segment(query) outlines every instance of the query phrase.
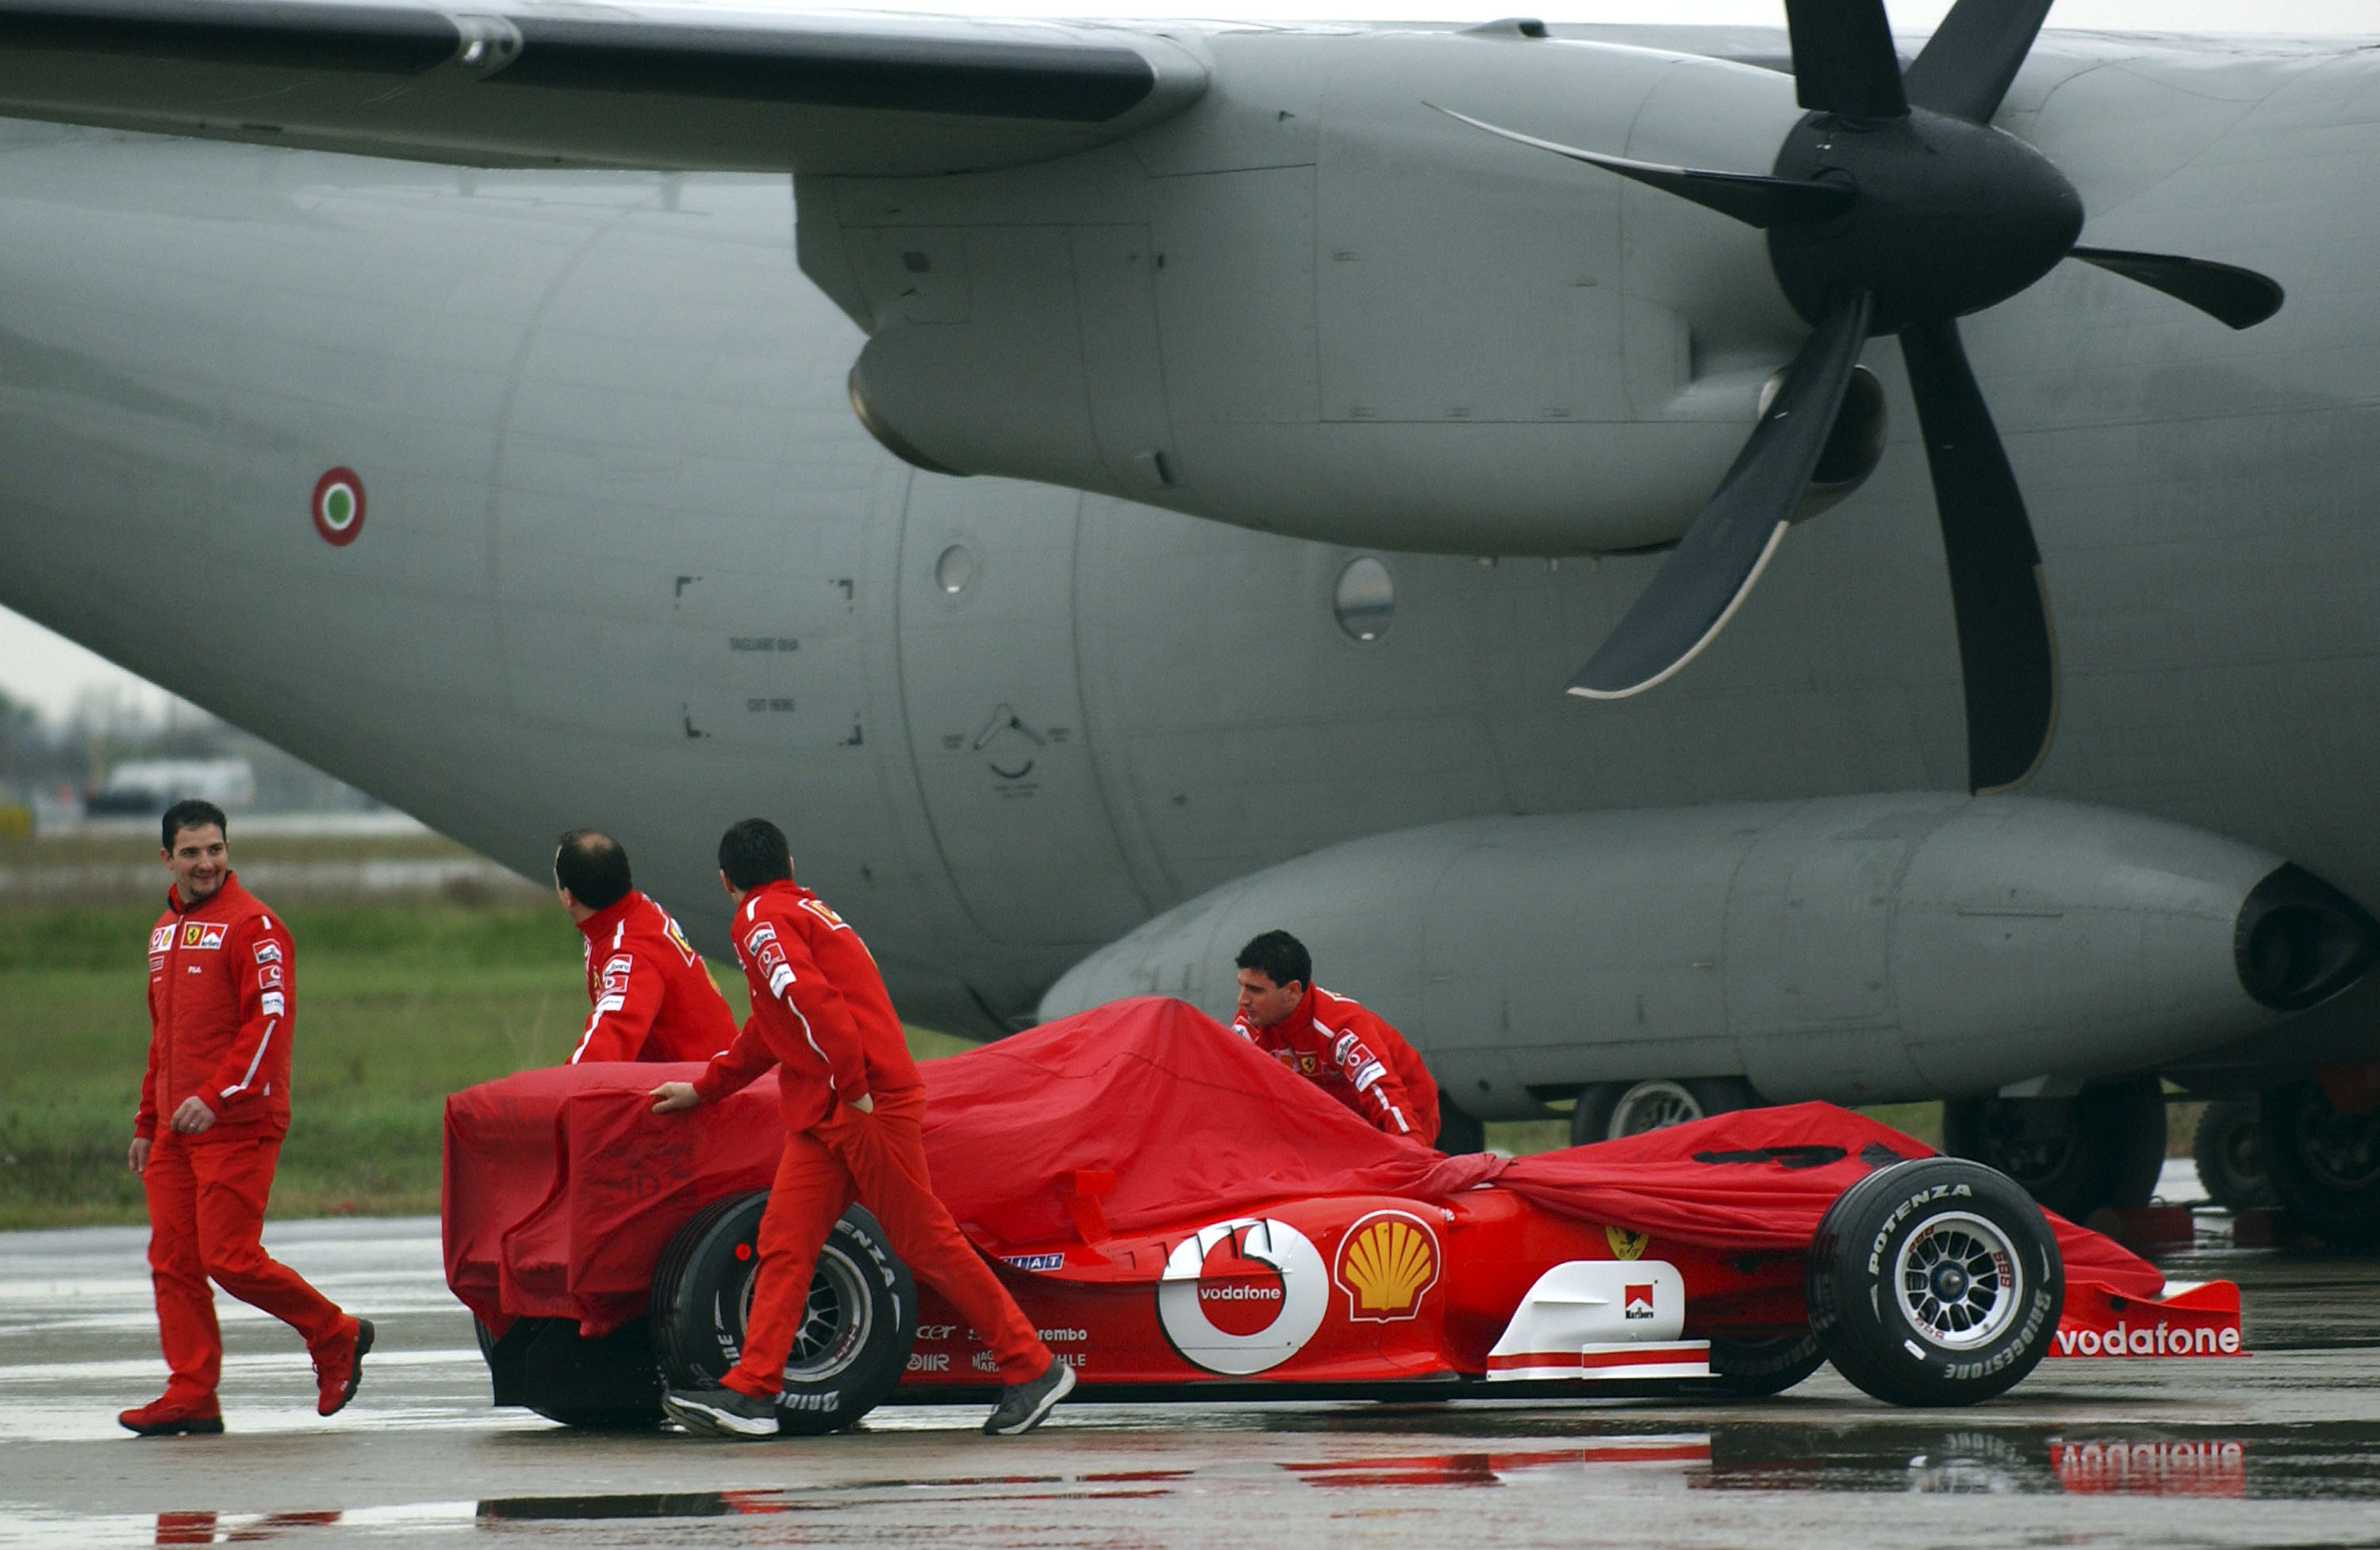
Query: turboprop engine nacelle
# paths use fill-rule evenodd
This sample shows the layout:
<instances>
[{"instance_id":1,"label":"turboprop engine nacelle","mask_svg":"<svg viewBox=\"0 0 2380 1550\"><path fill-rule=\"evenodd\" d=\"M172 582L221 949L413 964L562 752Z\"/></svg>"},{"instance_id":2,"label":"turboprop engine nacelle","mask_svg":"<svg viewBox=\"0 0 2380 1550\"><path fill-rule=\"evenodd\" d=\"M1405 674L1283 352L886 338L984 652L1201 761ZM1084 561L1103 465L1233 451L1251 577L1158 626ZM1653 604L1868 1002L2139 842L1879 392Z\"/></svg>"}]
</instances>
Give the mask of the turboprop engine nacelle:
<instances>
[{"instance_id":1,"label":"turboprop engine nacelle","mask_svg":"<svg viewBox=\"0 0 2380 1550\"><path fill-rule=\"evenodd\" d=\"M1767 1099L1867 1103L1980 1094L2043 1076L2055 1084L2146 1070L2268 1025L2345 987L2373 962L2380 926L2352 901L2277 855L2173 823L2057 801L1919 793L1462 821L1346 843L1251 876L1174 909L1076 965L1044 998L1044 1019L1131 994L1172 993L1229 1017L1237 949L1263 929L1290 928L1312 949L1318 981L1372 1005L1413 1039L1458 1105L1479 1118L1520 1118L1590 1082L1742 1075Z\"/></svg>"},{"instance_id":2,"label":"turboprop engine nacelle","mask_svg":"<svg viewBox=\"0 0 2380 1550\"><path fill-rule=\"evenodd\" d=\"M1767 383L1808 332L1776 285L1762 234L1706 210L1469 127L1432 103L1645 160L1764 171L1800 113L1790 77L1747 66L1527 35L1511 23L1473 33L1227 33L1184 42L1211 54L1211 87L1194 107L1117 145L1031 166L929 178L802 177L797 184L801 267L871 334L849 378L856 409L886 447L942 473L1004 475L1111 493L1256 528L1357 546L1479 554L1612 552L1676 539L1743 443ZM1856 394L1848 472L1838 458L1820 492L1839 498L1875 465L1884 400Z\"/></svg>"}]
</instances>

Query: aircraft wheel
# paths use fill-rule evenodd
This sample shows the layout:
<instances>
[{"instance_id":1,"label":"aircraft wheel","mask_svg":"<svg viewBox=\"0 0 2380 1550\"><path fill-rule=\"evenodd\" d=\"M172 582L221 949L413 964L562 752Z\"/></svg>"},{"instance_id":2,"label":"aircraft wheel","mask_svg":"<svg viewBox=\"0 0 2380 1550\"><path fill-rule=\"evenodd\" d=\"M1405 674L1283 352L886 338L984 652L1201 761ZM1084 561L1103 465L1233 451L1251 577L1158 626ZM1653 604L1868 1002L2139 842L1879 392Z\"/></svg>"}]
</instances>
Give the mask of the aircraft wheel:
<instances>
[{"instance_id":1,"label":"aircraft wheel","mask_svg":"<svg viewBox=\"0 0 2380 1550\"><path fill-rule=\"evenodd\" d=\"M1483 1122L1460 1110L1441 1090L1439 1100L1439 1127L1435 1144L1439 1151L1449 1156L1481 1152L1487 1149Z\"/></svg>"},{"instance_id":2,"label":"aircraft wheel","mask_svg":"<svg viewBox=\"0 0 2380 1550\"><path fill-rule=\"evenodd\" d=\"M1761 1105L1762 1100L1747 1082L1736 1077L1676 1080L1660 1079L1593 1084L1581 1093L1572 1115L1572 1144L1590 1144Z\"/></svg>"},{"instance_id":3,"label":"aircraft wheel","mask_svg":"<svg viewBox=\"0 0 2380 1550\"><path fill-rule=\"evenodd\" d=\"M2101 1207L2136 1208L2149 1204L2167 1153L2166 1108L2160 1084L2153 1077L2091 1087L2071 1099L1969 1099L1944 1105L1945 1152L1983 1163L2012 1178L2043 1207L2080 1223Z\"/></svg>"},{"instance_id":4,"label":"aircraft wheel","mask_svg":"<svg viewBox=\"0 0 2380 1550\"><path fill-rule=\"evenodd\" d=\"M808 1292L807 1314L787 1362L779 1406L781 1434L819 1435L849 1427L886 1398L905 1370L916 1334L916 1295L910 1271L891 1252L880 1226L866 1209L854 1205L836 1222L820 1253ZM665 1382L680 1387L725 1375L740 1354L758 1268L757 1235L768 1193L757 1192L719 1201L692 1218L673 1240L655 1272L650 1309L653 1343Z\"/></svg>"},{"instance_id":5,"label":"aircraft wheel","mask_svg":"<svg viewBox=\"0 0 2380 1550\"><path fill-rule=\"evenodd\" d=\"M2333 1247L2364 1250L2380 1248L2380 1109L2355 1116L2336 1113L2319 1082L2306 1081L2267 1088L2260 1097L2260 1128L2269 1181L2283 1205L2297 1222Z\"/></svg>"},{"instance_id":6,"label":"aircraft wheel","mask_svg":"<svg viewBox=\"0 0 2380 1550\"><path fill-rule=\"evenodd\" d=\"M2257 1101L2252 1098L2230 1098L2210 1101L2204 1109L2193 1138L2192 1153L2203 1187L2215 1204L2233 1212L2279 1205L2264 1156Z\"/></svg>"},{"instance_id":7,"label":"aircraft wheel","mask_svg":"<svg viewBox=\"0 0 2380 1550\"><path fill-rule=\"evenodd\" d=\"M1828 1361L1824 1345L1815 1330L1766 1339L1734 1339L1716 1337L1710 1341L1709 1362L1718 1387L1729 1395L1743 1399L1763 1398L1787 1391L1815 1373Z\"/></svg>"},{"instance_id":8,"label":"aircraft wheel","mask_svg":"<svg viewBox=\"0 0 2380 1550\"><path fill-rule=\"evenodd\" d=\"M1911 1407L1959 1406L1994 1398L2024 1377L2046 1356L2063 1308L2062 1262L2054 1234L2039 1208L2007 1177L1966 1159L1936 1157L1902 1162L1876 1171L1845 1190L1828 1209L1808 1253L1806 1291L1814 1328L1838 1372L1864 1391L1888 1403Z\"/></svg>"}]
</instances>

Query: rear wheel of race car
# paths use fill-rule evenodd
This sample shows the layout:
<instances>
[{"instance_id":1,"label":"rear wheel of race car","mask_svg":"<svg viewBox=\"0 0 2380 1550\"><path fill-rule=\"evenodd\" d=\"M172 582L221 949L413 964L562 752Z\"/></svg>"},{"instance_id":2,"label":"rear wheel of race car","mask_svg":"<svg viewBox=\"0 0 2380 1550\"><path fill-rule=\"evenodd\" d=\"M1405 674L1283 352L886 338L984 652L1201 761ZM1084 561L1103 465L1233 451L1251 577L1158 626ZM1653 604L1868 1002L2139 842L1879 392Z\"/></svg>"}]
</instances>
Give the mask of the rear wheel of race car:
<instances>
[{"instance_id":1,"label":"rear wheel of race car","mask_svg":"<svg viewBox=\"0 0 2380 1550\"><path fill-rule=\"evenodd\" d=\"M1937 1157L1900 1163L1874 1172L1840 1194L1822 1220L1810 1250L1806 1286L1813 1326L1838 1372L1864 1391L1888 1403L1915 1407L1959 1406L1996 1397L2024 1377L2046 1352L2063 1307L2062 1262L2054 1233L2038 1207L2013 1181L1986 1167L1962 1159Z\"/></svg>"},{"instance_id":2,"label":"rear wheel of race car","mask_svg":"<svg viewBox=\"0 0 2380 1550\"><path fill-rule=\"evenodd\" d=\"M808 1291L807 1315L788 1360L778 1406L781 1434L819 1435L848 1427L883 1400L903 1374L916 1334L916 1297L910 1271L895 1257L873 1215L855 1205L838 1220L820 1251ZM762 1192L718 1202L689 1221L673 1241L655 1273L650 1314L655 1348L666 1383L678 1387L723 1377L740 1355L758 1267L757 1235L768 1195Z\"/></svg>"},{"instance_id":3,"label":"rear wheel of race car","mask_svg":"<svg viewBox=\"0 0 2380 1550\"><path fill-rule=\"evenodd\" d=\"M1765 1339L1711 1338L1708 1362L1715 1382L1727 1394L1742 1399L1764 1398L1784 1392L1814 1374L1828 1359L1823 1343L1815 1330Z\"/></svg>"}]
</instances>

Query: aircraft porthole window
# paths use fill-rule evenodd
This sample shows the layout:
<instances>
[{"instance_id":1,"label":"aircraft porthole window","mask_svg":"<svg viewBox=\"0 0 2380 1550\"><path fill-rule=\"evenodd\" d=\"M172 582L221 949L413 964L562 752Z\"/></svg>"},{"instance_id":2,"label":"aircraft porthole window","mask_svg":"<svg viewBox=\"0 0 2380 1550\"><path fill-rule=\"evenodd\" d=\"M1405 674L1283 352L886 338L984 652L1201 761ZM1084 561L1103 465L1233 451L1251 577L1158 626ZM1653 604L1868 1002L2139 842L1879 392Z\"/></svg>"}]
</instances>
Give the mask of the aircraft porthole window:
<instances>
[{"instance_id":1,"label":"aircraft porthole window","mask_svg":"<svg viewBox=\"0 0 2380 1550\"><path fill-rule=\"evenodd\" d=\"M956 597L967 590L975 582L978 573L977 562L971 551L964 545L953 544L942 551L935 563L934 576L936 586L946 596Z\"/></svg>"},{"instance_id":2,"label":"aircraft porthole window","mask_svg":"<svg viewBox=\"0 0 2380 1550\"><path fill-rule=\"evenodd\" d=\"M1385 564L1376 557L1363 556L1351 561L1341 572L1332 595L1334 614L1341 629L1353 640L1368 643L1378 639L1389 628L1396 604L1394 581Z\"/></svg>"}]
</instances>

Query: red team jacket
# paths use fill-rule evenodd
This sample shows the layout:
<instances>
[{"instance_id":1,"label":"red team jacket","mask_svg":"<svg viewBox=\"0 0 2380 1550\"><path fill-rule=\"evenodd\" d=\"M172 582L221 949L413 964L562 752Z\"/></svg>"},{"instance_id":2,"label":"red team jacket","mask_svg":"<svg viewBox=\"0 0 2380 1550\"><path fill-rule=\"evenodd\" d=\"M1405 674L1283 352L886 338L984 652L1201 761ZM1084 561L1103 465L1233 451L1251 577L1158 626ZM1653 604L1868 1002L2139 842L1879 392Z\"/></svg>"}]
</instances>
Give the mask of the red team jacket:
<instances>
[{"instance_id":1,"label":"red team jacket","mask_svg":"<svg viewBox=\"0 0 2380 1550\"><path fill-rule=\"evenodd\" d=\"M1280 1023L1260 1028L1237 1020L1232 1030L1315 1083L1379 1130L1434 1144L1439 1121L1436 1084L1418 1055L1390 1024L1354 1001L1311 986L1296 1007Z\"/></svg>"},{"instance_id":2,"label":"red team jacket","mask_svg":"<svg viewBox=\"0 0 2380 1550\"><path fill-rule=\"evenodd\" d=\"M635 890L577 925L586 938L586 977L592 1011L570 1063L603 1061L707 1061L728 1047L737 1033L732 1011L674 919L645 894Z\"/></svg>"},{"instance_id":3,"label":"red team jacket","mask_svg":"<svg viewBox=\"0 0 2380 1550\"><path fill-rule=\"evenodd\" d=\"M712 1102L749 1084L774 1064L779 1068L783 1114L789 1132L808 1131L829 1114L835 1102L917 1088L923 1084L878 968L858 935L814 893L792 881L776 881L750 891L733 917L732 937L751 992L752 1013L735 1041L693 1084L705 1102Z\"/></svg>"},{"instance_id":4,"label":"red team jacket","mask_svg":"<svg viewBox=\"0 0 2380 1550\"><path fill-rule=\"evenodd\" d=\"M286 1133L289 1111L290 1032L294 1016L294 946L285 926L237 882L236 872L206 901L185 909L176 890L168 890L168 907L152 927L149 946L149 1002L153 1035L134 1133L151 1140L188 1097L198 1096L217 1117L210 1130L183 1139L191 1144Z\"/></svg>"}]
</instances>

